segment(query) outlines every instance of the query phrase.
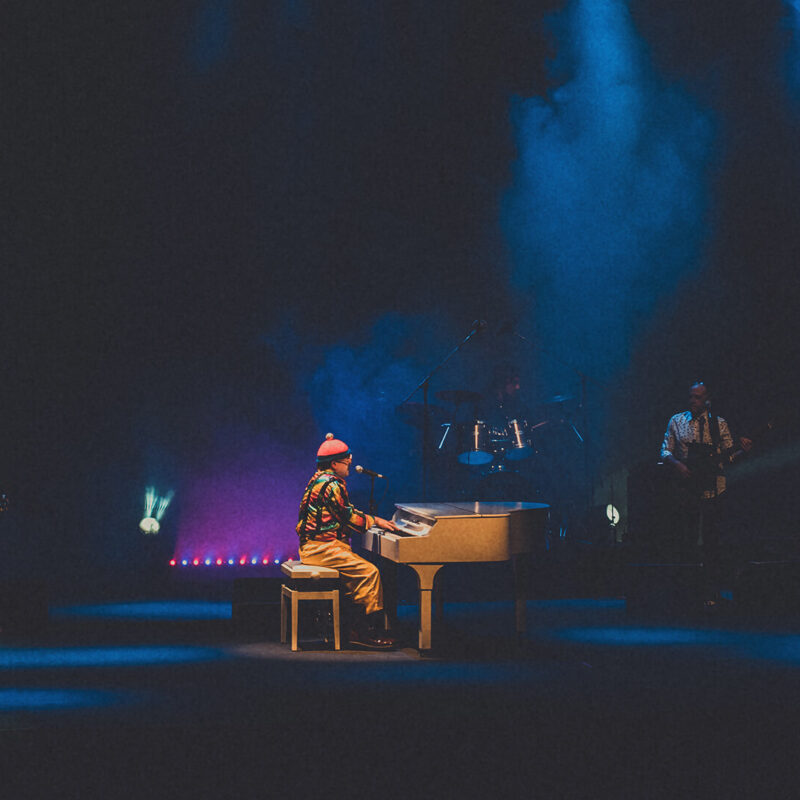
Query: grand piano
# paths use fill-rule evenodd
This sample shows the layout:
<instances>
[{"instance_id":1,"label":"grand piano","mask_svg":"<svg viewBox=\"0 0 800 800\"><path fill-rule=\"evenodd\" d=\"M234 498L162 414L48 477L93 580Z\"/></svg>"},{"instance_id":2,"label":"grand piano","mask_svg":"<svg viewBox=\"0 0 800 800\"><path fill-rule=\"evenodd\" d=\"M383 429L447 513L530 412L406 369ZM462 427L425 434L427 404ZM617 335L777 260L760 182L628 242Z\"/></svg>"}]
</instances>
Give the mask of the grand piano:
<instances>
[{"instance_id":1,"label":"grand piano","mask_svg":"<svg viewBox=\"0 0 800 800\"><path fill-rule=\"evenodd\" d=\"M395 563L409 565L418 576L419 594L419 624L418 645L420 650L431 649L432 595L436 573L447 563L511 561L514 571L516 618L516 628L519 635L525 632L525 607L524 556L531 552L535 537L543 532L549 506L541 503L457 501L437 503L398 503L392 519L400 530L391 533L373 526L361 535L363 548Z\"/></svg>"}]
</instances>

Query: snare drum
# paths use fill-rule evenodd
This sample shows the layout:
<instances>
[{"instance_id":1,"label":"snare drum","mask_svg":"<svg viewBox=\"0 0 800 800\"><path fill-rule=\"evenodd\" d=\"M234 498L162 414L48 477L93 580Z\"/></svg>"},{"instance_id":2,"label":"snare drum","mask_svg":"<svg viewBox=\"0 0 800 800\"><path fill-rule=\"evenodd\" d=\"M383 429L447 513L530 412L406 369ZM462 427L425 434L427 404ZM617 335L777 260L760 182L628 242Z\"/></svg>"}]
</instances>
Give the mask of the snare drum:
<instances>
[{"instance_id":1,"label":"snare drum","mask_svg":"<svg viewBox=\"0 0 800 800\"><path fill-rule=\"evenodd\" d=\"M476 420L471 423L460 426L460 441L461 445L458 457L459 462L466 465L484 465L490 463L494 457L492 438L489 428L483 420Z\"/></svg>"},{"instance_id":2,"label":"snare drum","mask_svg":"<svg viewBox=\"0 0 800 800\"><path fill-rule=\"evenodd\" d=\"M509 438L509 443L505 455L506 459L510 461L520 461L531 457L536 452L531 438L527 429L527 424L522 420L513 419L509 420L507 429Z\"/></svg>"}]
</instances>

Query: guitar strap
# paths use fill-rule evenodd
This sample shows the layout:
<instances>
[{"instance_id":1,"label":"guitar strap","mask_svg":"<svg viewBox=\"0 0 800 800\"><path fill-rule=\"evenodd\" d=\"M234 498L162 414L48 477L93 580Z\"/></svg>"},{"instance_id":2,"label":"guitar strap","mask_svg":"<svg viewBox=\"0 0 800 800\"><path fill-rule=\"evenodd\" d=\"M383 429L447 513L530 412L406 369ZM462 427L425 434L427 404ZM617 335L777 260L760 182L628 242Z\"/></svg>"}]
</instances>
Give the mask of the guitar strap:
<instances>
[{"instance_id":1,"label":"guitar strap","mask_svg":"<svg viewBox=\"0 0 800 800\"><path fill-rule=\"evenodd\" d=\"M710 433L715 454L720 455L719 447L720 443L720 434L718 417L710 411L708 412Z\"/></svg>"},{"instance_id":2,"label":"guitar strap","mask_svg":"<svg viewBox=\"0 0 800 800\"><path fill-rule=\"evenodd\" d=\"M713 451L715 456L718 470L722 473L722 464L720 448L720 434L718 417L710 410L708 411L709 425L712 442ZM715 477L713 485L713 496L717 497L717 481Z\"/></svg>"}]
</instances>

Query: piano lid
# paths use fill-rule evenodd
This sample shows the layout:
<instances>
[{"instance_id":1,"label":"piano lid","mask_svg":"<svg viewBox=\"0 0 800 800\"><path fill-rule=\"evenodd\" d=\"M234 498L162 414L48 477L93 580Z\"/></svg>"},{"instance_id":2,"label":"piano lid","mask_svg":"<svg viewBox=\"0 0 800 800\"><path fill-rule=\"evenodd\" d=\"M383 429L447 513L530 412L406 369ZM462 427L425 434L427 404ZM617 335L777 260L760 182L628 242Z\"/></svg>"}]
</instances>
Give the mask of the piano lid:
<instances>
[{"instance_id":1,"label":"piano lid","mask_svg":"<svg viewBox=\"0 0 800 800\"><path fill-rule=\"evenodd\" d=\"M548 508L548 504L527 502L494 502L472 501L455 501L453 502L431 503L395 503L396 508L421 517L433 518L454 517L489 517L506 516L513 512Z\"/></svg>"}]
</instances>

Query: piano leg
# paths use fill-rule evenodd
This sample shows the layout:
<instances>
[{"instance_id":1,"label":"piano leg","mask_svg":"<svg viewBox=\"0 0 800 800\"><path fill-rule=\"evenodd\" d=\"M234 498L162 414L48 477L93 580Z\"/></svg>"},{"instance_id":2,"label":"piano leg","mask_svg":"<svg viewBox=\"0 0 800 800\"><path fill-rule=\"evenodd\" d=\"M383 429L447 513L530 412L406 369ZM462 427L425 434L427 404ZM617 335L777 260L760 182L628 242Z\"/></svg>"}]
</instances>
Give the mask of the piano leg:
<instances>
[{"instance_id":1,"label":"piano leg","mask_svg":"<svg viewBox=\"0 0 800 800\"><path fill-rule=\"evenodd\" d=\"M443 620L443 596L442 579L438 581L434 581L433 593L432 600L433 604L434 620L437 625L441 624Z\"/></svg>"},{"instance_id":2,"label":"piano leg","mask_svg":"<svg viewBox=\"0 0 800 800\"><path fill-rule=\"evenodd\" d=\"M528 589L529 573L529 558L528 554L516 554L512 556L512 566L514 587L515 603L515 621L518 640L522 642L526 633L526 606Z\"/></svg>"},{"instance_id":3,"label":"piano leg","mask_svg":"<svg viewBox=\"0 0 800 800\"><path fill-rule=\"evenodd\" d=\"M418 578L419 592L419 616L418 649L423 650L431 650L432 616L432 593L435 576L443 564L408 564L416 573Z\"/></svg>"},{"instance_id":4,"label":"piano leg","mask_svg":"<svg viewBox=\"0 0 800 800\"><path fill-rule=\"evenodd\" d=\"M397 628L398 584L398 564L382 557L380 566L383 586L384 612L387 630L393 630Z\"/></svg>"}]
</instances>

